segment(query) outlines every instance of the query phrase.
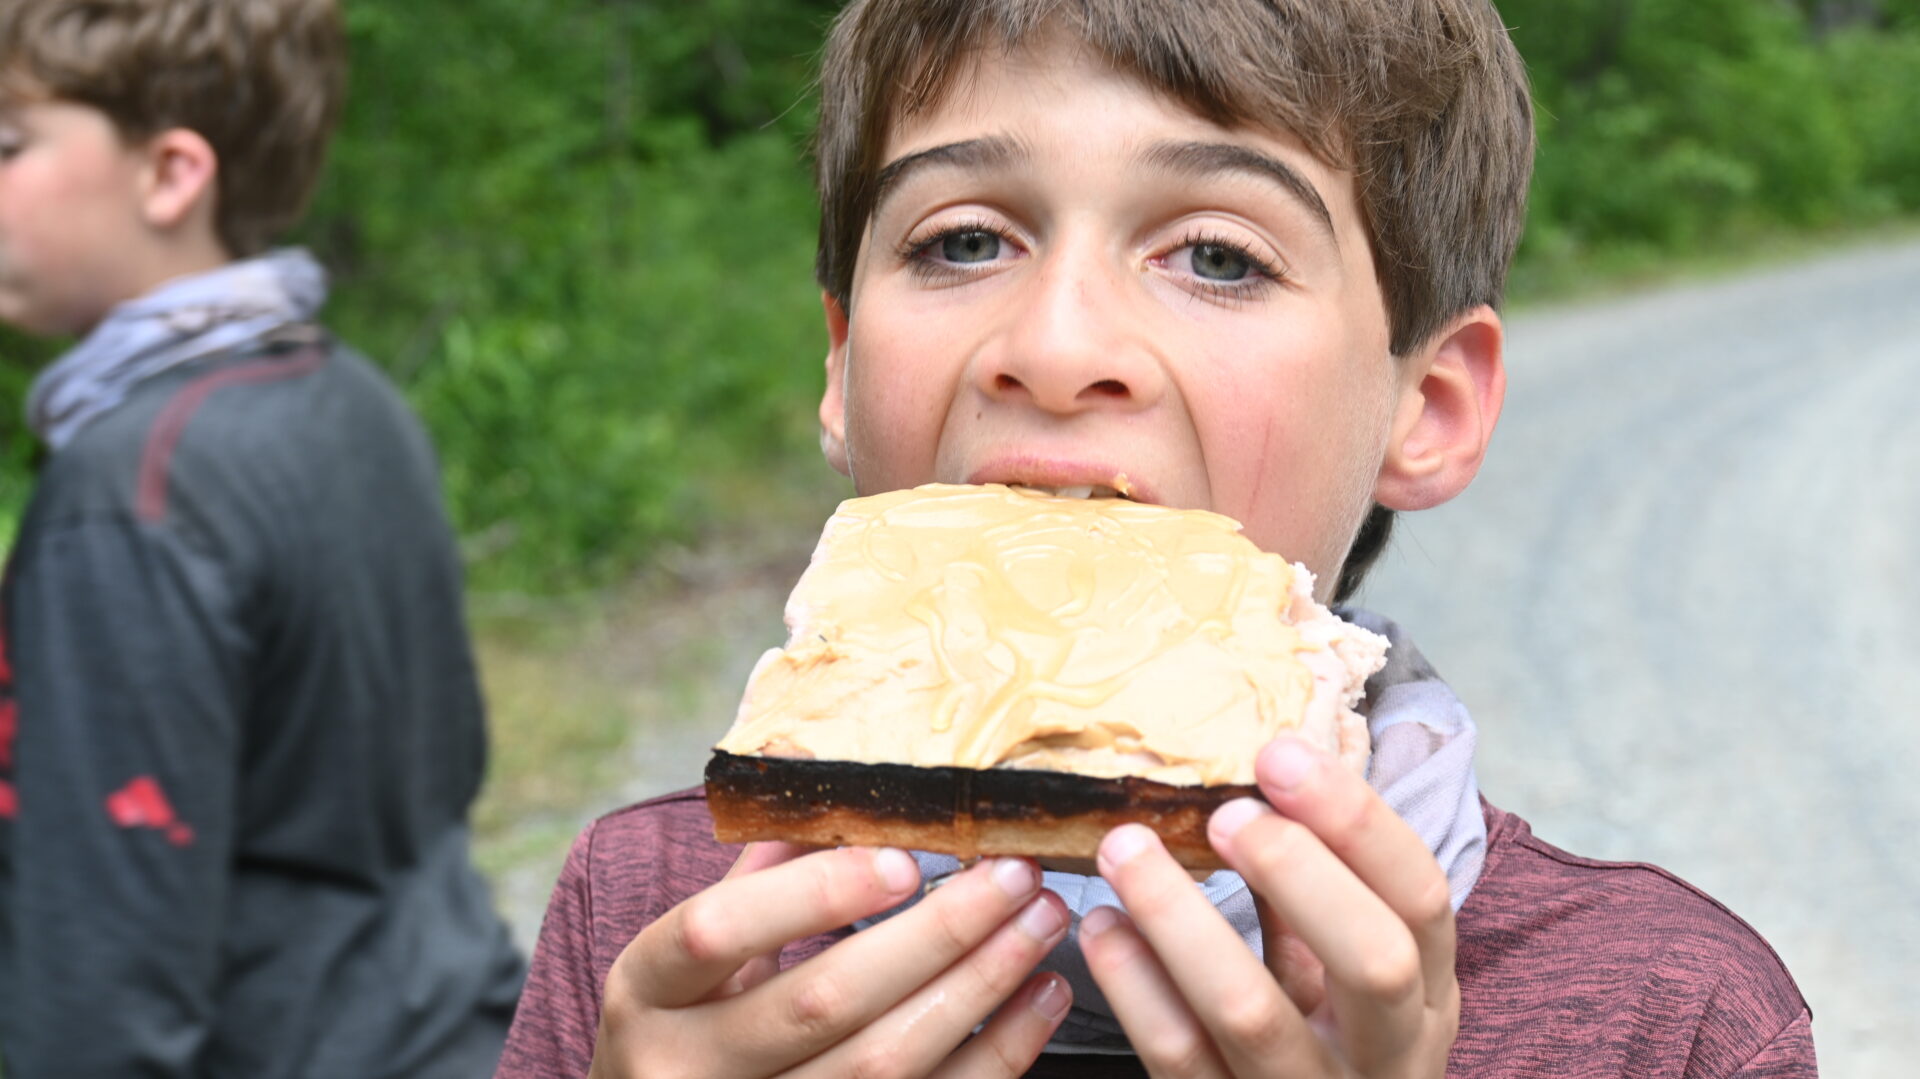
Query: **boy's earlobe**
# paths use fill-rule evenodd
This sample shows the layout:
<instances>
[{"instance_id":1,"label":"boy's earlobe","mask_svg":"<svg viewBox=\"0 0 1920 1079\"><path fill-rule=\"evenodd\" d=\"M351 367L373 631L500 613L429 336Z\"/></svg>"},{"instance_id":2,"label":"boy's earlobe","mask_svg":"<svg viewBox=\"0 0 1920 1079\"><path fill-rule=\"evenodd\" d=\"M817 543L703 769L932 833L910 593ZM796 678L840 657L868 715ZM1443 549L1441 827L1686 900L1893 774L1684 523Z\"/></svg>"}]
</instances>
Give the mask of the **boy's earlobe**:
<instances>
[{"instance_id":1,"label":"boy's earlobe","mask_svg":"<svg viewBox=\"0 0 1920 1079\"><path fill-rule=\"evenodd\" d=\"M1503 323L1491 307L1481 305L1459 316L1414 355L1404 358L1400 394L1389 442L1376 485L1374 501L1392 510L1419 510L1439 505L1462 493L1480 469L1504 399Z\"/></svg>"},{"instance_id":2,"label":"boy's earlobe","mask_svg":"<svg viewBox=\"0 0 1920 1079\"><path fill-rule=\"evenodd\" d=\"M152 137L146 144L147 167L142 178L141 206L148 224L157 229L172 230L191 220L198 213L211 223L213 219L213 202L217 191L218 155L204 137L188 128L172 128Z\"/></svg>"},{"instance_id":3,"label":"boy's earlobe","mask_svg":"<svg viewBox=\"0 0 1920 1079\"><path fill-rule=\"evenodd\" d=\"M850 333L847 314L841 304L823 290L822 299L830 346L825 362L826 380L819 412L821 445L823 454L831 467L844 476L852 477L846 437L846 384L849 337Z\"/></svg>"}]
</instances>

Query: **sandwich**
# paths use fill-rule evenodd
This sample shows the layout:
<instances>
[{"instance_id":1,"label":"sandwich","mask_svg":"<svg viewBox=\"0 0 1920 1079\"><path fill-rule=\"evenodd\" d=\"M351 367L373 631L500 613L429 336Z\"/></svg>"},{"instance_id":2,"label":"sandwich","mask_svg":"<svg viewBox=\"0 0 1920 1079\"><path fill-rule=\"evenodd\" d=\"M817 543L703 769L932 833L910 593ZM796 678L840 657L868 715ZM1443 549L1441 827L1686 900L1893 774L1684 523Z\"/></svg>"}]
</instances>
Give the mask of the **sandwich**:
<instances>
[{"instance_id":1,"label":"sandwich","mask_svg":"<svg viewBox=\"0 0 1920 1079\"><path fill-rule=\"evenodd\" d=\"M734 723L717 745L706 772L708 804L721 842L779 839L810 845L888 845L960 856L1026 855L1063 867L1087 865L1107 830L1132 820L1153 827L1177 861L1196 871L1221 865L1205 836L1209 814L1231 798L1257 795L1252 769L1259 747L1285 732L1304 738L1353 768L1365 768L1370 741L1358 705L1366 678L1384 664L1386 639L1343 621L1313 598L1313 577L1305 568L1258 549L1228 516L1135 503L1121 475L1109 488L1052 490L996 485L934 485L848 500L832 516L786 607L789 642L764 654L752 671Z\"/></svg>"}]
</instances>

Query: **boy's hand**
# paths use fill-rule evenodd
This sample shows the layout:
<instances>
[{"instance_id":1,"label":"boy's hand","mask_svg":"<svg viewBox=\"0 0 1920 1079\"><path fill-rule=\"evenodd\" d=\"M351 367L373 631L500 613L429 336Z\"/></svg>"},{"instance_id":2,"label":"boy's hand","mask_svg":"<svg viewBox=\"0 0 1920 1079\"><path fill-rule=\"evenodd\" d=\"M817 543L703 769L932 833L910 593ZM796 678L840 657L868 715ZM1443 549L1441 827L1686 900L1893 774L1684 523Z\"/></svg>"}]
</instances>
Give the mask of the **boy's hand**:
<instances>
[{"instance_id":1,"label":"boy's hand","mask_svg":"<svg viewBox=\"0 0 1920 1079\"><path fill-rule=\"evenodd\" d=\"M1459 991L1454 972L1454 923L1447 879L1420 838L1358 777L1294 738L1268 744L1257 763L1257 779L1272 808L1249 798L1222 807L1210 821L1210 839L1227 863L1244 877L1259 903L1267 960L1255 958L1149 830L1133 824L1110 832L1100 848L1099 867L1134 917L1106 907L1083 919L1080 939L1089 967L1150 1073L1157 1076L1441 1076L1459 1023Z\"/></svg>"},{"instance_id":2,"label":"boy's hand","mask_svg":"<svg viewBox=\"0 0 1920 1079\"><path fill-rule=\"evenodd\" d=\"M1059 898L1040 889L1040 874L1030 860L986 860L953 878L909 909L783 972L777 969L777 953L788 942L835 929L897 905L919 886L913 858L898 850L844 849L811 853L783 843L749 846L726 879L675 907L640 933L617 958L607 978L591 1077L760 1076L983 1077L1018 1076L1030 1066L1066 1012L1072 992L1058 975L1029 976L1039 961L1065 934L1068 916ZM997 1008L984 1030L968 1037Z\"/></svg>"}]
</instances>

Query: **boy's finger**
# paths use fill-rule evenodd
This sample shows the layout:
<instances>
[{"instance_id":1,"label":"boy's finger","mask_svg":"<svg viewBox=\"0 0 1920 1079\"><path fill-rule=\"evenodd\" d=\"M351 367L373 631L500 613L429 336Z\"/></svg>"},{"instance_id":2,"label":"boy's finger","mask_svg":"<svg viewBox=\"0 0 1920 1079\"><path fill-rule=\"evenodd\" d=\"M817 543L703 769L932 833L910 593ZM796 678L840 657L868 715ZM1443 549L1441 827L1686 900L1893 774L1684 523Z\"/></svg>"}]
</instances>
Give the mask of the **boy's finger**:
<instances>
[{"instance_id":1,"label":"boy's finger","mask_svg":"<svg viewBox=\"0 0 1920 1079\"><path fill-rule=\"evenodd\" d=\"M929 1079L1011 1079L1025 1074L1039 1056L1072 1005L1072 990L1064 978L1055 972L1033 976L1024 987L1002 1006L984 1028L958 1048Z\"/></svg>"},{"instance_id":2,"label":"boy's finger","mask_svg":"<svg viewBox=\"0 0 1920 1079\"><path fill-rule=\"evenodd\" d=\"M1303 940L1286 925L1285 920L1256 892L1254 899L1262 933L1264 963L1301 1014L1309 1017L1325 1001L1324 967Z\"/></svg>"},{"instance_id":3,"label":"boy's finger","mask_svg":"<svg viewBox=\"0 0 1920 1079\"><path fill-rule=\"evenodd\" d=\"M924 1075L941 1065L993 1011L1002 1010L1045 955L1064 938L1069 924L1064 903L1055 895L1042 892L976 947L909 993L888 1000L882 1013L859 1019L855 1033L797 1070L795 1076L824 1078L851 1075ZM1045 1041L1044 1033L1024 1061L1012 1043L991 1040L971 1062L986 1075L1022 1075ZM792 1030L762 1040L771 1049L790 1050ZM898 956L905 945L893 942L886 953ZM860 933L855 940L888 927L884 925ZM1023 1029L1031 1036L1038 1024L1028 1022ZM923 932L904 939L925 941ZM942 886L944 893L958 881ZM887 923L905 920L902 914ZM1060 1003L1049 996L1049 1006Z\"/></svg>"},{"instance_id":4,"label":"boy's finger","mask_svg":"<svg viewBox=\"0 0 1920 1079\"><path fill-rule=\"evenodd\" d=\"M1210 822L1210 838L1225 859L1307 945L1324 966L1328 993L1350 1053L1367 1047L1391 1054L1418 1040L1429 1001L1421 954L1411 929L1305 826L1280 816L1258 799L1243 799L1220 808Z\"/></svg>"},{"instance_id":5,"label":"boy's finger","mask_svg":"<svg viewBox=\"0 0 1920 1079\"><path fill-rule=\"evenodd\" d=\"M1172 976L1135 925L1115 907L1100 907L1088 913L1081 921L1079 943L1090 970L1134 1050L1150 1074L1203 1077L1232 1075L1211 1037L1188 1003Z\"/></svg>"},{"instance_id":6,"label":"boy's finger","mask_svg":"<svg viewBox=\"0 0 1920 1079\"><path fill-rule=\"evenodd\" d=\"M793 860L817 849L780 841L764 841L749 844L726 873L722 880L748 875ZM778 972L778 956L783 943L748 960L704 999L715 1000L733 996L762 983Z\"/></svg>"},{"instance_id":7,"label":"boy's finger","mask_svg":"<svg viewBox=\"0 0 1920 1079\"><path fill-rule=\"evenodd\" d=\"M820 852L724 880L674 907L642 931L619 957L608 977L607 999L630 999L647 1008L681 1007L706 998L751 958L776 951L790 941L835 929L904 901L919 884L918 869L910 855L895 849L852 848Z\"/></svg>"},{"instance_id":8,"label":"boy's finger","mask_svg":"<svg viewBox=\"0 0 1920 1079\"><path fill-rule=\"evenodd\" d=\"M1059 897L1041 891L1039 869L1028 859L1005 858L988 860L959 874L906 911L840 941L821 954L778 975L753 992L730 1000L713 1020L717 1029L742 1032L731 1039L741 1056L773 1070L809 1056L878 1021L930 985L949 985L957 975L961 987L945 990L941 1011L958 1022L954 1044L1012 992L1051 946L1065 936L1069 918ZM931 1019L914 1037L928 1037L947 1020ZM978 997L982 985L997 987L997 995ZM962 1017L973 998L979 997L978 1009Z\"/></svg>"},{"instance_id":9,"label":"boy's finger","mask_svg":"<svg viewBox=\"0 0 1920 1079\"><path fill-rule=\"evenodd\" d=\"M1314 1074L1326 1061L1326 1050L1273 975L1168 853L1150 829L1133 824L1112 831L1100 845L1099 868L1126 905L1131 926L1150 947L1155 964L1162 967L1227 1064L1238 1074Z\"/></svg>"},{"instance_id":10,"label":"boy's finger","mask_svg":"<svg viewBox=\"0 0 1920 1079\"><path fill-rule=\"evenodd\" d=\"M1447 878L1422 839L1379 796L1360 775L1334 765L1329 757L1295 738L1281 738L1265 746L1256 761L1256 775L1263 794L1281 814L1304 825L1370 889L1411 930L1420 953L1422 969L1430 993L1438 993L1451 982L1455 958L1454 919Z\"/></svg>"},{"instance_id":11,"label":"boy's finger","mask_svg":"<svg viewBox=\"0 0 1920 1079\"><path fill-rule=\"evenodd\" d=\"M722 879L730 879L751 874L795 859L811 852L815 849L781 841L762 841L748 844Z\"/></svg>"},{"instance_id":12,"label":"boy's finger","mask_svg":"<svg viewBox=\"0 0 1920 1079\"><path fill-rule=\"evenodd\" d=\"M778 972L778 951L759 955L749 960L705 997L702 1002L718 1001L735 996L766 981Z\"/></svg>"}]
</instances>

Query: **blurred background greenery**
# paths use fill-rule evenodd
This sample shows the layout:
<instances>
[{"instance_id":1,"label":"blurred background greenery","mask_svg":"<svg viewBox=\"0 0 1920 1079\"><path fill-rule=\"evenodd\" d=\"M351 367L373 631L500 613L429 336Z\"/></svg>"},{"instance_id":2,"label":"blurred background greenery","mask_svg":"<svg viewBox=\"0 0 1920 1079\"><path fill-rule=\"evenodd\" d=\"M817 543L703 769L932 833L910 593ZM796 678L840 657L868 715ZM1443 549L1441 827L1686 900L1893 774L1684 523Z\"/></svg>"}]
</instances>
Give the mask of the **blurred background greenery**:
<instances>
[{"instance_id":1,"label":"blurred background greenery","mask_svg":"<svg viewBox=\"0 0 1920 1079\"><path fill-rule=\"evenodd\" d=\"M578 592L621 579L666 543L685 542L801 467L814 471L812 406L824 344L810 269L815 223L804 145L814 117L807 83L833 0L348 0L355 66L351 104L321 196L301 234L337 275L331 324L389 368L423 415L443 454L448 492L478 589L531 594ZM1519 300L1799 234L1867 227L1920 212L1920 0L1505 0L1499 5L1528 61L1540 103L1541 149L1529 229L1513 279ZM0 538L12 535L31 448L17 421L28 372L53 346L0 336Z\"/></svg>"}]
</instances>

